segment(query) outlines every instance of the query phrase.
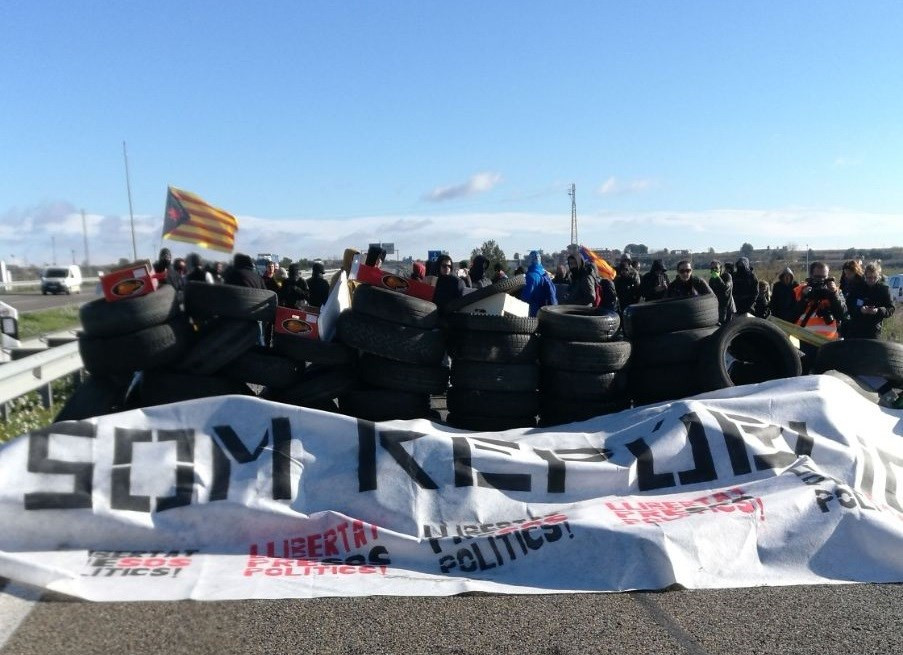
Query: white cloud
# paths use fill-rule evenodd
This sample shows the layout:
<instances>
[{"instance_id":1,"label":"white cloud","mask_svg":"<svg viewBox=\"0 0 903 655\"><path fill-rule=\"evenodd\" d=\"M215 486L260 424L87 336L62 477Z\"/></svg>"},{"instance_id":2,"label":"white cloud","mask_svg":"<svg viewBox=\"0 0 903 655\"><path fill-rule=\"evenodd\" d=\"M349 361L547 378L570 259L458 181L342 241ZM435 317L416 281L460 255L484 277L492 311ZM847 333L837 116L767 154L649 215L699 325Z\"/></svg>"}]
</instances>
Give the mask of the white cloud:
<instances>
[{"instance_id":1,"label":"white cloud","mask_svg":"<svg viewBox=\"0 0 903 655\"><path fill-rule=\"evenodd\" d=\"M855 157L843 156L839 156L835 158L833 163L834 167L839 168L847 168L856 167L862 164L861 158Z\"/></svg>"},{"instance_id":2,"label":"white cloud","mask_svg":"<svg viewBox=\"0 0 903 655\"><path fill-rule=\"evenodd\" d=\"M644 192L656 188L658 185L654 179L642 178L632 180L622 181L611 175L597 190L598 195L623 195Z\"/></svg>"},{"instance_id":3,"label":"white cloud","mask_svg":"<svg viewBox=\"0 0 903 655\"><path fill-rule=\"evenodd\" d=\"M470 196L489 191L501 182L502 178L502 174L495 172L480 172L470 177L466 182L454 185L437 187L424 195L424 199L433 202L440 202Z\"/></svg>"}]
</instances>

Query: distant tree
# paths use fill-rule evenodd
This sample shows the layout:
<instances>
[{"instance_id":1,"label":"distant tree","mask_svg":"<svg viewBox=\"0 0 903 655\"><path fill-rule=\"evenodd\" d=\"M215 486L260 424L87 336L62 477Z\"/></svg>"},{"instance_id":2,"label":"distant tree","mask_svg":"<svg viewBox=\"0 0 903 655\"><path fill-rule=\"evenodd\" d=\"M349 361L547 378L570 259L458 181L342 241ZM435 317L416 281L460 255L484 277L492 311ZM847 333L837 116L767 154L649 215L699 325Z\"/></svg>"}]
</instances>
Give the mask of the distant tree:
<instances>
[{"instance_id":1,"label":"distant tree","mask_svg":"<svg viewBox=\"0 0 903 655\"><path fill-rule=\"evenodd\" d=\"M287 257L283 257L280 261L279 263L280 267L287 270L289 266L293 263L291 259Z\"/></svg>"},{"instance_id":2,"label":"distant tree","mask_svg":"<svg viewBox=\"0 0 903 655\"><path fill-rule=\"evenodd\" d=\"M518 252L514 253L513 258L515 261L520 262L521 257L520 253L516 253Z\"/></svg>"},{"instance_id":3,"label":"distant tree","mask_svg":"<svg viewBox=\"0 0 903 655\"><path fill-rule=\"evenodd\" d=\"M667 248L663 248L662 251L662 253L666 255L669 254L669 249Z\"/></svg>"},{"instance_id":4,"label":"distant tree","mask_svg":"<svg viewBox=\"0 0 903 655\"><path fill-rule=\"evenodd\" d=\"M844 251L843 258L845 260L853 259L857 256L856 255L857 252L855 248L848 248L848 249Z\"/></svg>"},{"instance_id":5,"label":"distant tree","mask_svg":"<svg viewBox=\"0 0 903 655\"><path fill-rule=\"evenodd\" d=\"M716 251L715 250L713 247L709 247L707 251L709 255L714 255Z\"/></svg>"},{"instance_id":6,"label":"distant tree","mask_svg":"<svg viewBox=\"0 0 903 655\"><path fill-rule=\"evenodd\" d=\"M127 266L130 262L130 260L126 258L119 258L117 266L119 268L123 268Z\"/></svg>"},{"instance_id":7,"label":"distant tree","mask_svg":"<svg viewBox=\"0 0 903 655\"><path fill-rule=\"evenodd\" d=\"M624 252L634 255L641 254L648 254L648 247L644 244L636 244L630 243L625 246Z\"/></svg>"},{"instance_id":8,"label":"distant tree","mask_svg":"<svg viewBox=\"0 0 903 655\"><path fill-rule=\"evenodd\" d=\"M741 247L740 250L741 255L748 258L753 254L754 248L750 243L744 242Z\"/></svg>"},{"instance_id":9,"label":"distant tree","mask_svg":"<svg viewBox=\"0 0 903 655\"><path fill-rule=\"evenodd\" d=\"M488 261L488 271L492 272L493 268L496 263L500 263L503 267L507 269L507 259L505 254L495 240L489 240L483 243L481 247L473 250L471 254L471 260L478 255L483 255Z\"/></svg>"}]
</instances>

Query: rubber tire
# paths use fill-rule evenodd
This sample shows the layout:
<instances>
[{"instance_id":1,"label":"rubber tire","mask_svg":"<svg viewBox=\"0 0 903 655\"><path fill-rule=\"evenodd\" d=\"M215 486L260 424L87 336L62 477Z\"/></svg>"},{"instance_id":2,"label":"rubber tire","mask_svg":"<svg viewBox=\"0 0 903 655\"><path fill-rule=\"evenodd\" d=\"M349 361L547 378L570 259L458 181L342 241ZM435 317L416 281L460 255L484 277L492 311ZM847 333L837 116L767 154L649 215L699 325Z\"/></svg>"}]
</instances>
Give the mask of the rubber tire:
<instances>
[{"instance_id":1,"label":"rubber tire","mask_svg":"<svg viewBox=\"0 0 903 655\"><path fill-rule=\"evenodd\" d=\"M508 417L491 417L476 415L468 415L449 413L446 419L446 424L454 428L476 432L498 432L512 429L531 428L536 427L536 416Z\"/></svg>"},{"instance_id":2,"label":"rubber tire","mask_svg":"<svg viewBox=\"0 0 903 655\"><path fill-rule=\"evenodd\" d=\"M258 322L238 319L217 319L207 324L185 357L178 363L177 368L184 372L202 376L209 376L219 371L257 344L260 335Z\"/></svg>"},{"instance_id":3,"label":"rubber tire","mask_svg":"<svg viewBox=\"0 0 903 655\"><path fill-rule=\"evenodd\" d=\"M218 376L200 375L162 370L160 371L147 371L142 374L138 389L139 406L146 407L166 404L201 398L228 395L253 395L247 385Z\"/></svg>"},{"instance_id":4,"label":"rubber tire","mask_svg":"<svg viewBox=\"0 0 903 655\"><path fill-rule=\"evenodd\" d=\"M540 335L518 334L513 334L498 332L458 332L449 334L448 351L453 360L460 360L497 363L528 364L537 362L540 350Z\"/></svg>"},{"instance_id":5,"label":"rubber tire","mask_svg":"<svg viewBox=\"0 0 903 655\"><path fill-rule=\"evenodd\" d=\"M629 396L634 400L636 404L643 405L679 399L695 395L702 391L696 379L693 368L685 364L653 367L632 367L628 374L628 388Z\"/></svg>"},{"instance_id":6,"label":"rubber tire","mask_svg":"<svg viewBox=\"0 0 903 655\"><path fill-rule=\"evenodd\" d=\"M761 358L754 361L763 365L758 370L763 379L753 379L758 382L774 379L797 377L802 374L802 364L796 348L792 344L782 330L768 321L753 317L736 317L704 340L700 347L696 376L702 390L713 390L735 386L726 363L726 357L732 341L736 338L742 338L746 346L757 350Z\"/></svg>"},{"instance_id":7,"label":"rubber tire","mask_svg":"<svg viewBox=\"0 0 903 655\"><path fill-rule=\"evenodd\" d=\"M717 332L718 327L706 327L634 338L631 363L637 366L655 366L685 364L692 364L698 360L699 352L703 339Z\"/></svg>"},{"instance_id":8,"label":"rubber tire","mask_svg":"<svg viewBox=\"0 0 903 655\"><path fill-rule=\"evenodd\" d=\"M439 315L438 308L434 303L387 289L377 287L367 284L361 284L356 288L352 298L352 311L387 321L424 329L432 329L437 327Z\"/></svg>"},{"instance_id":9,"label":"rubber tire","mask_svg":"<svg viewBox=\"0 0 903 655\"><path fill-rule=\"evenodd\" d=\"M537 389L539 378L539 367L532 364L503 364L463 361L452 361L450 380L453 386L469 389L478 389L490 391L533 391Z\"/></svg>"},{"instance_id":10,"label":"rubber tire","mask_svg":"<svg viewBox=\"0 0 903 655\"><path fill-rule=\"evenodd\" d=\"M482 288L478 289L458 298L453 299L446 303L443 312L447 314L460 311L469 306L479 301L500 293L508 293L521 291L526 284L526 280L525 275L519 275L505 279Z\"/></svg>"},{"instance_id":11,"label":"rubber tire","mask_svg":"<svg viewBox=\"0 0 903 655\"><path fill-rule=\"evenodd\" d=\"M622 370L629 362L632 351L631 343L626 341L590 342L582 342L566 341L545 336L541 338L540 353L540 362L543 366L547 367L577 371L610 372Z\"/></svg>"},{"instance_id":12,"label":"rubber tire","mask_svg":"<svg viewBox=\"0 0 903 655\"><path fill-rule=\"evenodd\" d=\"M53 419L54 423L65 421L75 421L115 413L123 409L126 392L130 386L128 380L119 381L101 376L91 376L79 385Z\"/></svg>"},{"instance_id":13,"label":"rubber tire","mask_svg":"<svg viewBox=\"0 0 903 655\"><path fill-rule=\"evenodd\" d=\"M126 334L168 322L174 318L180 311L175 291L171 285L164 285L154 292L141 296L109 302L104 298L98 298L82 305L78 311L83 332L93 337L116 336Z\"/></svg>"},{"instance_id":14,"label":"rubber tire","mask_svg":"<svg viewBox=\"0 0 903 655\"><path fill-rule=\"evenodd\" d=\"M359 361L361 373L368 383L381 389L393 390L407 392L434 394L444 394L448 386L449 376L449 368L442 366L426 366L407 363L363 353Z\"/></svg>"},{"instance_id":15,"label":"rubber tire","mask_svg":"<svg viewBox=\"0 0 903 655\"><path fill-rule=\"evenodd\" d=\"M307 370L298 382L282 390L266 390L264 394L268 399L284 403L307 407L313 407L325 401L337 398L342 394L355 388L359 385L358 378L355 370L349 367L312 367Z\"/></svg>"},{"instance_id":16,"label":"rubber tire","mask_svg":"<svg viewBox=\"0 0 903 655\"><path fill-rule=\"evenodd\" d=\"M632 339L641 336L649 336L680 331L717 326L719 321L717 297L713 294L681 298L667 298L632 304L624 310L624 332Z\"/></svg>"},{"instance_id":17,"label":"rubber tire","mask_svg":"<svg viewBox=\"0 0 903 655\"><path fill-rule=\"evenodd\" d=\"M236 358L221 370L220 374L226 378L240 382L262 385L272 389L282 389L297 383L304 369L304 365L280 355L271 349L260 346L255 346Z\"/></svg>"},{"instance_id":18,"label":"rubber tire","mask_svg":"<svg viewBox=\"0 0 903 655\"><path fill-rule=\"evenodd\" d=\"M903 344L895 342L866 339L846 339L828 343L819 348L813 369L814 373L822 373L833 368L848 375L863 375L883 377L897 386L903 384Z\"/></svg>"},{"instance_id":19,"label":"rubber tire","mask_svg":"<svg viewBox=\"0 0 903 655\"><path fill-rule=\"evenodd\" d=\"M537 414L539 410L539 393L534 391L523 392L491 391L453 387L448 390L447 397L447 407L450 412L461 415L475 415L491 417L517 417Z\"/></svg>"},{"instance_id":20,"label":"rubber tire","mask_svg":"<svg viewBox=\"0 0 903 655\"><path fill-rule=\"evenodd\" d=\"M368 353L394 360L424 365L438 365L445 355L445 340L443 332L439 330L427 330L406 326L359 314L353 311L345 311L340 314L338 322L338 334L341 341L348 345Z\"/></svg>"},{"instance_id":21,"label":"rubber tire","mask_svg":"<svg viewBox=\"0 0 903 655\"><path fill-rule=\"evenodd\" d=\"M353 348L337 341L330 342L284 334L276 332L273 338L273 348L280 354L295 361L326 365L347 365L352 364L356 361L357 355Z\"/></svg>"},{"instance_id":22,"label":"rubber tire","mask_svg":"<svg viewBox=\"0 0 903 655\"><path fill-rule=\"evenodd\" d=\"M372 421L403 420L426 417L430 408L430 398L428 393L416 393L382 389L362 389L347 392L339 397L339 410L344 414Z\"/></svg>"},{"instance_id":23,"label":"rubber tire","mask_svg":"<svg viewBox=\"0 0 903 655\"><path fill-rule=\"evenodd\" d=\"M201 321L214 317L236 318L274 323L277 304L277 297L274 291L224 284L209 284L205 282L189 281L185 287L185 305L187 313L193 318Z\"/></svg>"},{"instance_id":24,"label":"rubber tire","mask_svg":"<svg viewBox=\"0 0 903 655\"><path fill-rule=\"evenodd\" d=\"M580 371L542 367L540 375L541 383L540 388L545 398L559 398L569 400L596 401L608 401L623 395L626 385L625 375L618 372L602 372Z\"/></svg>"},{"instance_id":25,"label":"rubber tire","mask_svg":"<svg viewBox=\"0 0 903 655\"><path fill-rule=\"evenodd\" d=\"M177 361L183 356L190 346L191 329L187 322L179 319L170 322L147 328L128 334L109 337L92 337L82 334L79 339L79 351L86 370L93 375L108 375L134 372L140 370L150 370L167 366Z\"/></svg>"},{"instance_id":26,"label":"rubber tire","mask_svg":"<svg viewBox=\"0 0 903 655\"><path fill-rule=\"evenodd\" d=\"M446 315L446 321L449 328L456 331L498 332L503 333L532 335L537 331L538 323L537 318L508 315L473 314L460 312Z\"/></svg>"},{"instance_id":27,"label":"rubber tire","mask_svg":"<svg viewBox=\"0 0 903 655\"><path fill-rule=\"evenodd\" d=\"M611 340L620 326L620 318L616 312L607 311L581 305L550 305L540 308L538 315L539 330L542 335L567 341L586 342L599 342Z\"/></svg>"}]
</instances>

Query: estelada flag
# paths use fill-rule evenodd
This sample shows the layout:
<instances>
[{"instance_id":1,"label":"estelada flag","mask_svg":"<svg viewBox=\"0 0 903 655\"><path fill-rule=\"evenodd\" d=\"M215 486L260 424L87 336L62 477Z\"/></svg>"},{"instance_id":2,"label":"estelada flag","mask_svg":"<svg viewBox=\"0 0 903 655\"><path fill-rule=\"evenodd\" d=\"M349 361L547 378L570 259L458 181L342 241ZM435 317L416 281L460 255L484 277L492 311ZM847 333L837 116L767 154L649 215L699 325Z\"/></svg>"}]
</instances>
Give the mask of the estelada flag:
<instances>
[{"instance_id":1,"label":"estelada flag","mask_svg":"<svg viewBox=\"0 0 903 655\"><path fill-rule=\"evenodd\" d=\"M214 207L195 194L169 186L168 191L164 219L163 238L196 244L205 248L231 253L234 248L234 236L239 227L236 218L224 210Z\"/></svg>"},{"instance_id":2,"label":"estelada flag","mask_svg":"<svg viewBox=\"0 0 903 655\"><path fill-rule=\"evenodd\" d=\"M579 248L580 253L586 263L594 265L600 277L605 279L612 280L616 277L616 270L600 256L592 250L585 246L580 245Z\"/></svg>"}]
</instances>

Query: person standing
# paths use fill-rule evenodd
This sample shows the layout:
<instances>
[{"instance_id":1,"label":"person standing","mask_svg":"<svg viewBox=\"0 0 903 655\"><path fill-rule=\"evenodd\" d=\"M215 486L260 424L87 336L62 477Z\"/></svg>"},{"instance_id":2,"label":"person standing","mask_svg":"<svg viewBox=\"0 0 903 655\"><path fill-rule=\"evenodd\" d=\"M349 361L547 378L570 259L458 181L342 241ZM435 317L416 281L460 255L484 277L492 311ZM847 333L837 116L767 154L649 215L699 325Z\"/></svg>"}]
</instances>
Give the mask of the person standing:
<instances>
[{"instance_id":1,"label":"person standing","mask_svg":"<svg viewBox=\"0 0 903 655\"><path fill-rule=\"evenodd\" d=\"M665 267L661 259L655 259L649 271L642 276L639 293L642 299L648 301L664 298L668 290L669 280Z\"/></svg>"},{"instance_id":2,"label":"person standing","mask_svg":"<svg viewBox=\"0 0 903 655\"><path fill-rule=\"evenodd\" d=\"M719 324L723 325L732 319L736 311L733 295L733 283L732 276L728 273L723 271L722 263L718 260L712 260L709 266L710 276L708 284L714 294L718 300L719 307L718 311L719 319Z\"/></svg>"},{"instance_id":3,"label":"person standing","mask_svg":"<svg viewBox=\"0 0 903 655\"><path fill-rule=\"evenodd\" d=\"M290 308L299 309L308 304L311 294L307 283L301 275L300 264L294 263L288 267L288 277L277 291L279 305ZM265 284L267 278L264 278Z\"/></svg>"},{"instance_id":4,"label":"person standing","mask_svg":"<svg viewBox=\"0 0 903 655\"><path fill-rule=\"evenodd\" d=\"M520 300L529 303L529 317L535 317L538 313L539 309L545 305L557 305L557 295L555 287L547 273L540 263L540 258L537 251L531 251L527 258L528 267L525 276L525 285L521 292Z\"/></svg>"},{"instance_id":5,"label":"person standing","mask_svg":"<svg viewBox=\"0 0 903 655\"><path fill-rule=\"evenodd\" d=\"M742 257L736 261L735 271L733 274L733 295L737 314L743 314L752 313L754 304L758 293L758 280L751 267L748 258Z\"/></svg>"},{"instance_id":6,"label":"person standing","mask_svg":"<svg viewBox=\"0 0 903 655\"><path fill-rule=\"evenodd\" d=\"M677 266L678 276L669 285L666 297L671 298L683 298L702 295L713 294L712 290L704 280L692 274L693 269L691 263L687 260L681 260Z\"/></svg>"},{"instance_id":7,"label":"person standing","mask_svg":"<svg viewBox=\"0 0 903 655\"><path fill-rule=\"evenodd\" d=\"M883 321L893 315L895 309L890 294L890 289L886 284L880 281L882 272L880 264L876 262L870 262L864 268L863 283L850 284L847 305L850 319L842 324L842 331L844 338L855 338L878 339L880 335Z\"/></svg>"},{"instance_id":8,"label":"person standing","mask_svg":"<svg viewBox=\"0 0 903 655\"><path fill-rule=\"evenodd\" d=\"M639 300L641 280L638 271L633 267L630 254L626 253L621 256L617 269L617 274L614 281L619 304L622 311Z\"/></svg>"},{"instance_id":9,"label":"person standing","mask_svg":"<svg viewBox=\"0 0 903 655\"><path fill-rule=\"evenodd\" d=\"M263 282L265 288L278 294L280 289L280 285L275 276L275 263L271 261L268 261L263 276Z\"/></svg>"},{"instance_id":10,"label":"person standing","mask_svg":"<svg viewBox=\"0 0 903 655\"><path fill-rule=\"evenodd\" d=\"M459 277L453 273L453 266L451 258L447 255L440 255L436 262L438 274L436 277L436 289L434 294L433 303L443 312L447 303L454 299L462 296L465 285L464 279Z\"/></svg>"},{"instance_id":11,"label":"person standing","mask_svg":"<svg viewBox=\"0 0 903 655\"><path fill-rule=\"evenodd\" d=\"M473 259L471 263L468 275L470 283L469 286L475 289L486 287L492 284L485 274L489 263L486 257L482 255L476 255Z\"/></svg>"},{"instance_id":12,"label":"person standing","mask_svg":"<svg viewBox=\"0 0 903 655\"><path fill-rule=\"evenodd\" d=\"M787 266L780 274L778 280L773 284L770 302L771 313L776 317L786 321L792 322L796 320L796 309L797 301L795 295L795 290L800 284L794 280L794 272Z\"/></svg>"},{"instance_id":13,"label":"person standing","mask_svg":"<svg viewBox=\"0 0 903 655\"><path fill-rule=\"evenodd\" d=\"M321 307L328 299L330 290L329 286L329 282L325 280L325 268L322 262L314 262L312 265L312 275L307 281L307 286L309 290L309 304L314 307ZM289 271L291 279L291 265Z\"/></svg>"}]
</instances>

